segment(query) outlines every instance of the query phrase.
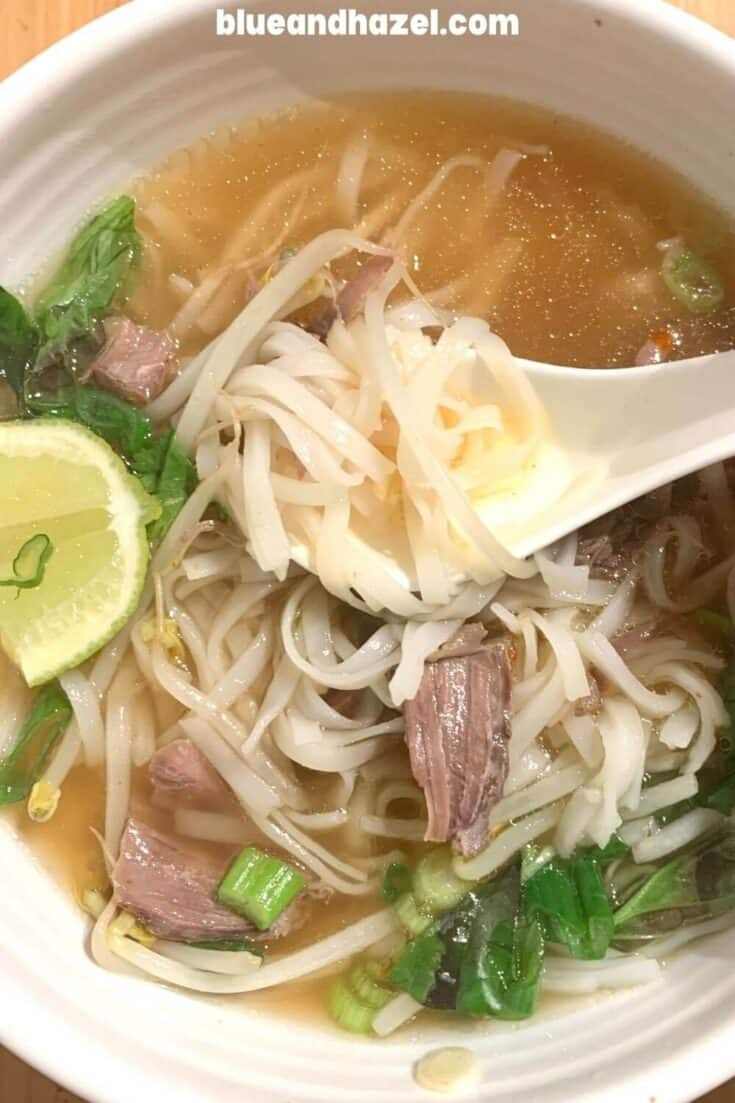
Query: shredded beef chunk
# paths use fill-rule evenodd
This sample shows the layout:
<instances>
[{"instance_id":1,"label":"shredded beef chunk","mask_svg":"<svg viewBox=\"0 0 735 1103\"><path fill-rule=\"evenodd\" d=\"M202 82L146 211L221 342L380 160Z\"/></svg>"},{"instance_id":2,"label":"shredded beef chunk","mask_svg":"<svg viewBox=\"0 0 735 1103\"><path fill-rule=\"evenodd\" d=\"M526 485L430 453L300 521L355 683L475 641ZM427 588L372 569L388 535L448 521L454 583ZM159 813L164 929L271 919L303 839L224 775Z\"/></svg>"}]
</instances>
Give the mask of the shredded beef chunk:
<instances>
[{"instance_id":1,"label":"shredded beef chunk","mask_svg":"<svg viewBox=\"0 0 735 1103\"><path fill-rule=\"evenodd\" d=\"M309 331L324 341L334 323L339 317L347 324L361 311L368 295L378 284L393 263L393 257L375 255L366 260L356 274L344 284L334 301L328 303L318 316L310 321L307 327Z\"/></svg>"},{"instance_id":2,"label":"shredded beef chunk","mask_svg":"<svg viewBox=\"0 0 735 1103\"><path fill-rule=\"evenodd\" d=\"M130 819L122 838L120 855L113 871L113 885L117 901L157 936L179 941L193 941L242 936L251 932L251 925L243 918L216 901L216 892L228 865L228 859L216 859L203 851L186 848L185 840L164 834L137 820Z\"/></svg>"},{"instance_id":3,"label":"shredded beef chunk","mask_svg":"<svg viewBox=\"0 0 735 1103\"><path fill-rule=\"evenodd\" d=\"M104 324L106 343L92 365L92 374L99 384L135 404L142 405L158 396L166 387L173 373L174 343L168 335L136 324L124 317L107 318Z\"/></svg>"},{"instance_id":4,"label":"shredded beef chunk","mask_svg":"<svg viewBox=\"0 0 735 1103\"><path fill-rule=\"evenodd\" d=\"M505 640L494 640L473 653L427 662L417 696L405 705L406 738L414 777L425 792L428 812L427 841L442 842L451 839L454 848L466 855L475 854L485 843L490 812L501 796L508 769L508 745L510 737L510 710L511 676L509 643Z\"/></svg>"},{"instance_id":5,"label":"shredded beef chunk","mask_svg":"<svg viewBox=\"0 0 735 1103\"><path fill-rule=\"evenodd\" d=\"M348 280L337 296L337 306L339 314L344 322L349 323L363 308L366 298L378 285L393 263L393 257L388 255L381 256L375 255L364 262L355 276Z\"/></svg>"},{"instance_id":6,"label":"shredded beef chunk","mask_svg":"<svg viewBox=\"0 0 735 1103\"><path fill-rule=\"evenodd\" d=\"M160 749L152 757L149 764L149 775L159 805L183 804L212 809L221 808L231 794L225 783L206 757L189 738L178 738Z\"/></svg>"},{"instance_id":7,"label":"shredded beef chunk","mask_svg":"<svg viewBox=\"0 0 735 1103\"><path fill-rule=\"evenodd\" d=\"M632 567L643 545L656 526L672 509L672 484L646 494L580 529L576 563L590 566L590 577L616 581L622 579Z\"/></svg>"},{"instance_id":8,"label":"shredded beef chunk","mask_svg":"<svg viewBox=\"0 0 735 1103\"><path fill-rule=\"evenodd\" d=\"M146 926L157 937L186 942L221 939L244 936L253 941L281 938L304 926L310 917L314 900L326 900L332 894L329 888L317 883L308 885L267 931L259 931L245 919L216 901L217 889L232 859L232 855L219 858L181 837L165 834L139 820L129 819L122 839L120 854L112 875L114 893L118 904Z\"/></svg>"}]
</instances>

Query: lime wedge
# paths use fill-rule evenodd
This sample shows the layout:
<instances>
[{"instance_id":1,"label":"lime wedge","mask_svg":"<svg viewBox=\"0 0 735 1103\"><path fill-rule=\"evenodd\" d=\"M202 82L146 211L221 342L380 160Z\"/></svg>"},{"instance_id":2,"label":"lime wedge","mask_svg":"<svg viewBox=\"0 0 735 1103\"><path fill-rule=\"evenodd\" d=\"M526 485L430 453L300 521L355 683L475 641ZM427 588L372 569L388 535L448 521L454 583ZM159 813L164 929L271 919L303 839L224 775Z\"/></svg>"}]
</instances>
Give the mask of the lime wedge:
<instances>
[{"instance_id":1,"label":"lime wedge","mask_svg":"<svg viewBox=\"0 0 735 1103\"><path fill-rule=\"evenodd\" d=\"M34 421L0 423L0 579L17 578L19 552L36 536L45 535L51 543L39 585L29 588L0 587L0 642L7 653L20 668L29 686L41 684L78 664L102 647L134 612L144 584L149 555L144 525L156 515L157 504L127 470L119 457L101 438L75 423L59 419L39 419Z\"/></svg>"}]
</instances>

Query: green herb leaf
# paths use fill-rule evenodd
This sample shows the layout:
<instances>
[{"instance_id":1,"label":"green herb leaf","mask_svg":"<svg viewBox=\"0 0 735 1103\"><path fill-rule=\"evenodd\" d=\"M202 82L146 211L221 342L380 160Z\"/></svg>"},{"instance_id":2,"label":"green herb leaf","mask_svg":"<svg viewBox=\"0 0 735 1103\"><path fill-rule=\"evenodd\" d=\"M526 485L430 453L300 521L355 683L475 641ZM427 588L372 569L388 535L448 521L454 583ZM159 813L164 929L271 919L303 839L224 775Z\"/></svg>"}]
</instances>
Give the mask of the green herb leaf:
<instances>
[{"instance_id":1,"label":"green herb leaf","mask_svg":"<svg viewBox=\"0 0 735 1103\"><path fill-rule=\"evenodd\" d=\"M25 375L35 358L38 340L37 333L21 302L9 292L0 287L0 378L9 384L21 404L23 400Z\"/></svg>"},{"instance_id":2,"label":"green herb leaf","mask_svg":"<svg viewBox=\"0 0 735 1103\"><path fill-rule=\"evenodd\" d=\"M135 226L135 201L123 195L114 200L94 217L77 235L71 244L65 260L37 303L34 318L41 334L41 358L49 359L67 349L72 342L90 333L94 325L107 314L115 297L125 290L126 280L140 252L140 239Z\"/></svg>"},{"instance_id":3,"label":"green herb leaf","mask_svg":"<svg viewBox=\"0 0 735 1103\"><path fill-rule=\"evenodd\" d=\"M629 900L616 911L614 918L615 926L621 926L651 912L659 912L682 902L696 900L696 886L692 878L693 869L685 858L668 863L651 874Z\"/></svg>"},{"instance_id":4,"label":"green herb leaf","mask_svg":"<svg viewBox=\"0 0 735 1103\"><path fill-rule=\"evenodd\" d=\"M585 848L580 852L582 855L594 860L604 865L618 858L625 856L629 851L628 845L615 833L609 839L607 843L604 847L594 846Z\"/></svg>"},{"instance_id":5,"label":"green herb leaf","mask_svg":"<svg viewBox=\"0 0 735 1103\"><path fill-rule=\"evenodd\" d=\"M376 1009L372 1006L363 1002L342 979L338 979L331 987L329 997L329 1010L332 1018L342 1029L355 1034L370 1034L376 1013Z\"/></svg>"},{"instance_id":6,"label":"green herb leaf","mask_svg":"<svg viewBox=\"0 0 735 1103\"><path fill-rule=\"evenodd\" d=\"M35 415L67 418L81 423L102 437L123 456L131 470L140 480L147 492L160 498L161 514L150 525L148 531L150 540L157 541L163 537L197 483L195 467L182 451L172 431L154 437L150 420L136 407L110 392L91 386L66 386L54 394L29 398L29 409Z\"/></svg>"},{"instance_id":7,"label":"green herb leaf","mask_svg":"<svg viewBox=\"0 0 735 1103\"><path fill-rule=\"evenodd\" d=\"M540 922L519 916L513 923L504 922L495 926L470 981L465 980L466 967L463 971L457 1002L457 1010L472 1015L491 1016L508 1020L520 1020L530 1016L535 1008L544 954L544 939Z\"/></svg>"},{"instance_id":8,"label":"green herb leaf","mask_svg":"<svg viewBox=\"0 0 735 1103\"><path fill-rule=\"evenodd\" d=\"M412 882L411 872L402 862L391 862L387 867L384 874L382 885L382 895L387 902L392 903L402 894L410 891Z\"/></svg>"},{"instance_id":9,"label":"green herb leaf","mask_svg":"<svg viewBox=\"0 0 735 1103\"><path fill-rule=\"evenodd\" d=\"M60 417L79 422L95 432L124 455L129 461L140 452L145 453L152 445L151 425L147 417L131 404L111 393L95 386L65 386L56 392L34 397L29 400L29 409L35 416ZM157 466L157 470L163 461L161 456Z\"/></svg>"},{"instance_id":10,"label":"green herb leaf","mask_svg":"<svg viewBox=\"0 0 735 1103\"><path fill-rule=\"evenodd\" d=\"M155 542L163 538L196 485L197 479L193 464L180 447L172 430L163 438L166 442L163 461L157 478L154 492L161 503L161 515L149 528L149 538ZM142 457L137 456L139 465ZM133 463L135 469L136 461L134 456Z\"/></svg>"},{"instance_id":11,"label":"green herb leaf","mask_svg":"<svg viewBox=\"0 0 735 1103\"><path fill-rule=\"evenodd\" d=\"M556 852L552 846L542 847L531 843L525 845L521 853L521 884L523 884L542 868L554 859Z\"/></svg>"},{"instance_id":12,"label":"green herb leaf","mask_svg":"<svg viewBox=\"0 0 735 1103\"><path fill-rule=\"evenodd\" d=\"M719 768L702 768L697 775L699 786L698 791L693 797L680 801L657 812L655 816L658 823L664 825L674 821L695 808L706 808L719 812L724 815L730 815L735 809L735 767L726 759Z\"/></svg>"},{"instance_id":13,"label":"green herb leaf","mask_svg":"<svg viewBox=\"0 0 735 1103\"><path fill-rule=\"evenodd\" d=\"M46 565L54 549L52 542L46 534L36 534L23 544L16 555L12 565L13 577L8 579L0 579L0 586L11 586L20 589L28 589L37 587L43 581Z\"/></svg>"},{"instance_id":14,"label":"green herb leaf","mask_svg":"<svg viewBox=\"0 0 735 1103\"><path fill-rule=\"evenodd\" d=\"M401 990L406 992L420 1003L425 1003L434 985L437 971L444 955L444 945L434 926L410 941L399 959L392 967L387 978Z\"/></svg>"},{"instance_id":15,"label":"green herb leaf","mask_svg":"<svg viewBox=\"0 0 735 1103\"><path fill-rule=\"evenodd\" d=\"M490 1016L507 1019L523 1019L533 1012L539 985L544 949L542 924L535 918L528 918L520 913L521 889L519 866L515 865L499 878L469 890L461 903L412 940L390 972L389 980L428 1007L484 1017Z\"/></svg>"},{"instance_id":16,"label":"green herb leaf","mask_svg":"<svg viewBox=\"0 0 735 1103\"><path fill-rule=\"evenodd\" d=\"M0 805L15 803L25 799L42 773L56 743L71 719L72 711L68 698L58 682L54 681L41 688L35 698L30 712L20 731L15 746L0 767Z\"/></svg>"},{"instance_id":17,"label":"green herb leaf","mask_svg":"<svg viewBox=\"0 0 735 1103\"><path fill-rule=\"evenodd\" d=\"M457 1010L476 1015L497 1015L499 1008L499 998L496 990L494 957L491 951L496 930L504 927L511 931L520 905L520 871L514 867L497 882L491 882L476 892L471 893L465 905L467 911L466 916L453 930L452 937L457 944L454 951L460 959L456 1005ZM463 953L458 953L463 941L467 947Z\"/></svg>"},{"instance_id":18,"label":"green herb leaf","mask_svg":"<svg viewBox=\"0 0 735 1103\"><path fill-rule=\"evenodd\" d=\"M576 959L598 959L604 957L614 932L612 907L608 898L598 859L584 853L572 859L556 859L546 865L527 881L524 887L524 913L531 920L537 919L542 926L546 940L560 943L566 946Z\"/></svg>"},{"instance_id":19,"label":"green herb leaf","mask_svg":"<svg viewBox=\"0 0 735 1103\"><path fill-rule=\"evenodd\" d=\"M710 917L714 917L735 908L735 837L729 826L714 839L698 840L688 852L681 854L648 874L643 881L634 882L630 896L614 913L615 939L636 939L647 938Z\"/></svg>"},{"instance_id":20,"label":"green herb leaf","mask_svg":"<svg viewBox=\"0 0 735 1103\"><path fill-rule=\"evenodd\" d=\"M662 279L671 293L690 313L701 315L712 313L720 307L724 298L724 289L718 274L707 261L687 248L677 248L672 246L666 253L662 262L661 273Z\"/></svg>"}]
</instances>

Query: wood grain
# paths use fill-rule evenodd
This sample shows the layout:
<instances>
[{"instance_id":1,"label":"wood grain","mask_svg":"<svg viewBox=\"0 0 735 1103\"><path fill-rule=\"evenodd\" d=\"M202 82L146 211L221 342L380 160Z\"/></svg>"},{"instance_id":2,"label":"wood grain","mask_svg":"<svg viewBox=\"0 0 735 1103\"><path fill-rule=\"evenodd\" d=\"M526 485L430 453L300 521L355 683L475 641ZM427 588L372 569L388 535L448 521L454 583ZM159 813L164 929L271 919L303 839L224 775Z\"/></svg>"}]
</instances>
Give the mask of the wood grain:
<instances>
[{"instance_id":1,"label":"wood grain","mask_svg":"<svg viewBox=\"0 0 735 1103\"><path fill-rule=\"evenodd\" d=\"M1 0L0 7L2 26L0 33L0 79L56 41L102 14L122 5L127 0Z\"/></svg>"},{"instance_id":2,"label":"wood grain","mask_svg":"<svg viewBox=\"0 0 735 1103\"><path fill-rule=\"evenodd\" d=\"M0 33L0 79L55 41L98 16L123 4L127 0L0 0L0 15L2 22ZM0 1103L85 1103L30 1068L7 1051L0 1049ZM712 23L728 33L735 36L735 0L671 0L678 6ZM699 1103L735 1103L735 1080L704 1097Z\"/></svg>"}]
</instances>

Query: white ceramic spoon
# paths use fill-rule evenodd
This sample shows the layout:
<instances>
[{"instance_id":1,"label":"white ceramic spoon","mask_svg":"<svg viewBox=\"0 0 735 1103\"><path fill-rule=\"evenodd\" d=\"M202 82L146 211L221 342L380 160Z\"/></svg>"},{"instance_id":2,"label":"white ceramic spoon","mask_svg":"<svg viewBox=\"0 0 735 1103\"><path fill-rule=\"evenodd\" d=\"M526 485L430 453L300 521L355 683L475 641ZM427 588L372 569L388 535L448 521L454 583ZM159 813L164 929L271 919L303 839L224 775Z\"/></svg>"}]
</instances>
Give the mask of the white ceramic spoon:
<instances>
[{"instance_id":1,"label":"white ceramic spoon","mask_svg":"<svg viewBox=\"0 0 735 1103\"><path fill-rule=\"evenodd\" d=\"M735 454L735 350L652 366L593 370L558 366L516 359L532 383L548 415L552 437L561 452L560 463L537 465L536 490L529 498L534 508L507 495L499 502L479 503L477 510L500 541L521 559L555 542L605 513L673 480ZM390 571L403 588L415 591L418 581L400 564L390 560ZM292 548L293 559L311 571L315 568L308 547L297 543ZM539 512L537 505L548 485L549 506ZM523 520L507 522L514 509ZM458 585L463 579L458 574L453 581ZM353 532L348 539L359 541Z\"/></svg>"},{"instance_id":2,"label":"white ceramic spoon","mask_svg":"<svg viewBox=\"0 0 735 1103\"><path fill-rule=\"evenodd\" d=\"M576 484L542 513L525 522L522 534L508 541L511 551L524 557L617 507L649 491L710 464L735 455L735 350L657 365L607 370L583 370L519 360L547 411L556 442L564 449Z\"/></svg>"}]
</instances>

